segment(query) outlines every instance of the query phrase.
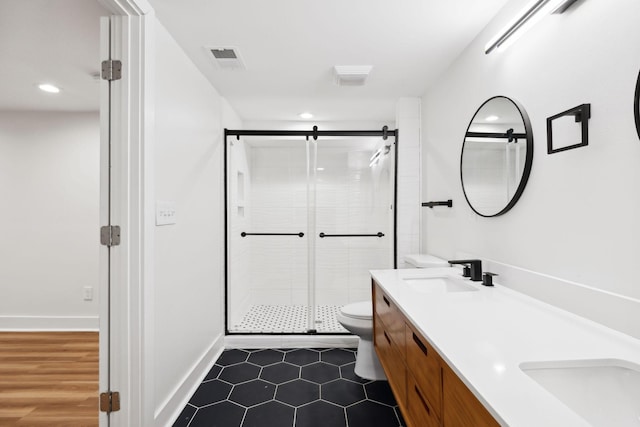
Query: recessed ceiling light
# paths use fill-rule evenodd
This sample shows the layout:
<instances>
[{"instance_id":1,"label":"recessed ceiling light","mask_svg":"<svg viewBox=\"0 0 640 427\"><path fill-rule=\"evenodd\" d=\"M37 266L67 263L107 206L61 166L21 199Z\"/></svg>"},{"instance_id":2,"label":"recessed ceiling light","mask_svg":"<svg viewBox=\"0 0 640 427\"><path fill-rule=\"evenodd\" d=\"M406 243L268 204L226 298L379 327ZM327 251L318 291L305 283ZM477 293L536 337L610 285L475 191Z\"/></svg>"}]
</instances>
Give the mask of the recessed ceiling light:
<instances>
[{"instance_id":1,"label":"recessed ceiling light","mask_svg":"<svg viewBox=\"0 0 640 427\"><path fill-rule=\"evenodd\" d=\"M485 120L491 122L491 121L495 121L499 119L499 117L495 115L490 115L485 118Z\"/></svg>"},{"instance_id":2,"label":"recessed ceiling light","mask_svg":"<svg viewBox=\"0 0 640 427\"><path fill-rule=\"evenodd\" d=\"M50 93L59 93L61 89L51 84L41 84L37 87L41 90Z\"/></svg>"},{"instance_id":3,"label":"recessed ceiling light","mask_svg":"<svg viewBox=\"0 0 640 427\"><path fill-rule=\"evenodd\" d=\"M317 170L318 171L323 171L326 169L322 167L318 167Z\"/></svg>"},{"instance_id":4,"label":"recessed ceiling light","mask_svg":"<svg viewBox=\"0 0 640 427\"><path fill-rule=\"evenodd\" d=\"M303 119L309 119L313 118L313 114L308 112L304 112L299 114L299 117Z\"/></svg>"}]
</instances>

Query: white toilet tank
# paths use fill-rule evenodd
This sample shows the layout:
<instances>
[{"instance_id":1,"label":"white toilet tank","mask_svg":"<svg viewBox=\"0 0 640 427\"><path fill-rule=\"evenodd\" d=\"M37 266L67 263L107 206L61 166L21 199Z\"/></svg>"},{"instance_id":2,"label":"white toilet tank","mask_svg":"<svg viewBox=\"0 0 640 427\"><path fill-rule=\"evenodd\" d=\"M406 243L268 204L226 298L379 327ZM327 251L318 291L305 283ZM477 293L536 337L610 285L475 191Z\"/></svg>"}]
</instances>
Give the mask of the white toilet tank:
<instances>
[{"instance_id":1,"label":"white toilet tank","mask_svg":"<svg viewBox=\"0 0 640 427\"><path fill-rule=\"evenodd\" d=\"M404 257L404 261L411 268L427 268L448 267L450 266L448 262L441 258L432 255L426 254L409 254Z\"/></svg>"}]
</instances>

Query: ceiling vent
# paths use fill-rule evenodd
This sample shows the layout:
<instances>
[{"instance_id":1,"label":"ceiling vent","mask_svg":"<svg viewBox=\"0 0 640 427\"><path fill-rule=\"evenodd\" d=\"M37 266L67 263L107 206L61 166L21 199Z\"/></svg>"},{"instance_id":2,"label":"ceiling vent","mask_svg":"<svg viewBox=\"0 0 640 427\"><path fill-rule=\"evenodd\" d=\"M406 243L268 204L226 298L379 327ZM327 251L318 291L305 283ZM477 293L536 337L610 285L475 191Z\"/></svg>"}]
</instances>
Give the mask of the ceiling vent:
<instances>
[{"instance_id":1,"label":"ceiling vent","mask_svg":"<svg viewBox=\"0 0 640 427\"><path fill-rule=\"evenodd\" d=\"M222 69L237 70L246 70L246 67L237 49L233 48L214 48L208 47L206 48L210 53L214 61L218 68Z\"/></svg>"},{"instance_id":2,"label":"ceiling vent","mask_svg":"<svg viewBox=\"0 0 640 427\"><path fill-rule=\"evenodd\" d=\"M334 66L335 83L340 86L360 86L364 85L367 78L372 69L372 66Z\"/></svg>"}]
</instances>

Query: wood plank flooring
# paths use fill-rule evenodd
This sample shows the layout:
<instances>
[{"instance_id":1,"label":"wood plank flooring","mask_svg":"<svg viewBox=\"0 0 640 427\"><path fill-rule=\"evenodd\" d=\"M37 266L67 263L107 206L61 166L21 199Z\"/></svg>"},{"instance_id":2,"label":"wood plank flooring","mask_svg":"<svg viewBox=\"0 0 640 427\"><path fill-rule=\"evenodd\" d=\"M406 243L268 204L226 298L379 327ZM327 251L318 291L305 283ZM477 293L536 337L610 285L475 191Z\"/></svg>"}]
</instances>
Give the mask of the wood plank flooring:
<instances>
[{"instance_id":1,"label":"wood plank flooring","mask_svg":"<svg viewBox=\"0 0 640 427\"><path fill-rule=\"evenodd\" d=\"M90 427L98 426L98 332L0 332L0 426Z\"/></svg>"}]
</instances>

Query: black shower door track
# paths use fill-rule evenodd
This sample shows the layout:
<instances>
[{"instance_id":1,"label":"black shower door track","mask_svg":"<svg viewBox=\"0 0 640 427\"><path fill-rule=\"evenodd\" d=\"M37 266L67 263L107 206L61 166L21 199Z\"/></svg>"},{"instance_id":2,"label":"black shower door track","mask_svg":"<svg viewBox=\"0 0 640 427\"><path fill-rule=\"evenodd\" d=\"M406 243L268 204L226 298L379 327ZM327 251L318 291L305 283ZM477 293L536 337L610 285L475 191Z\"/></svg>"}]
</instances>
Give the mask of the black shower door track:
<instances>
[{"instance_id":1,"label":"black shower door track","mask_svg":"<svg viewBox=\"0 0 640 427\"><path fill-rule=\"evenodd\" d=\"M235 137L239 140L241 136L303 136L307 141L311 136L315 141L319 137L325 136L340 137L373 137L380 136L385 140L389 137L393 137L396 149L394 163L394 220L393 259L394 269L397 268L397 187L398 165L398 149L399 133L398 129L390 130L385 126L380 130L320 130L314 125L312 130L240 130L224 129L224 163L223 167L224 177L223 187L224 201L224 265L225 299L224 309L225 335L342 335L346 333L319 333L314 330L300 333L281 333L277 332L265 333L230 332L228 328L228 216L228 200L227 149L227 143L228 137Z\"/></svg>"}]
</instances>

